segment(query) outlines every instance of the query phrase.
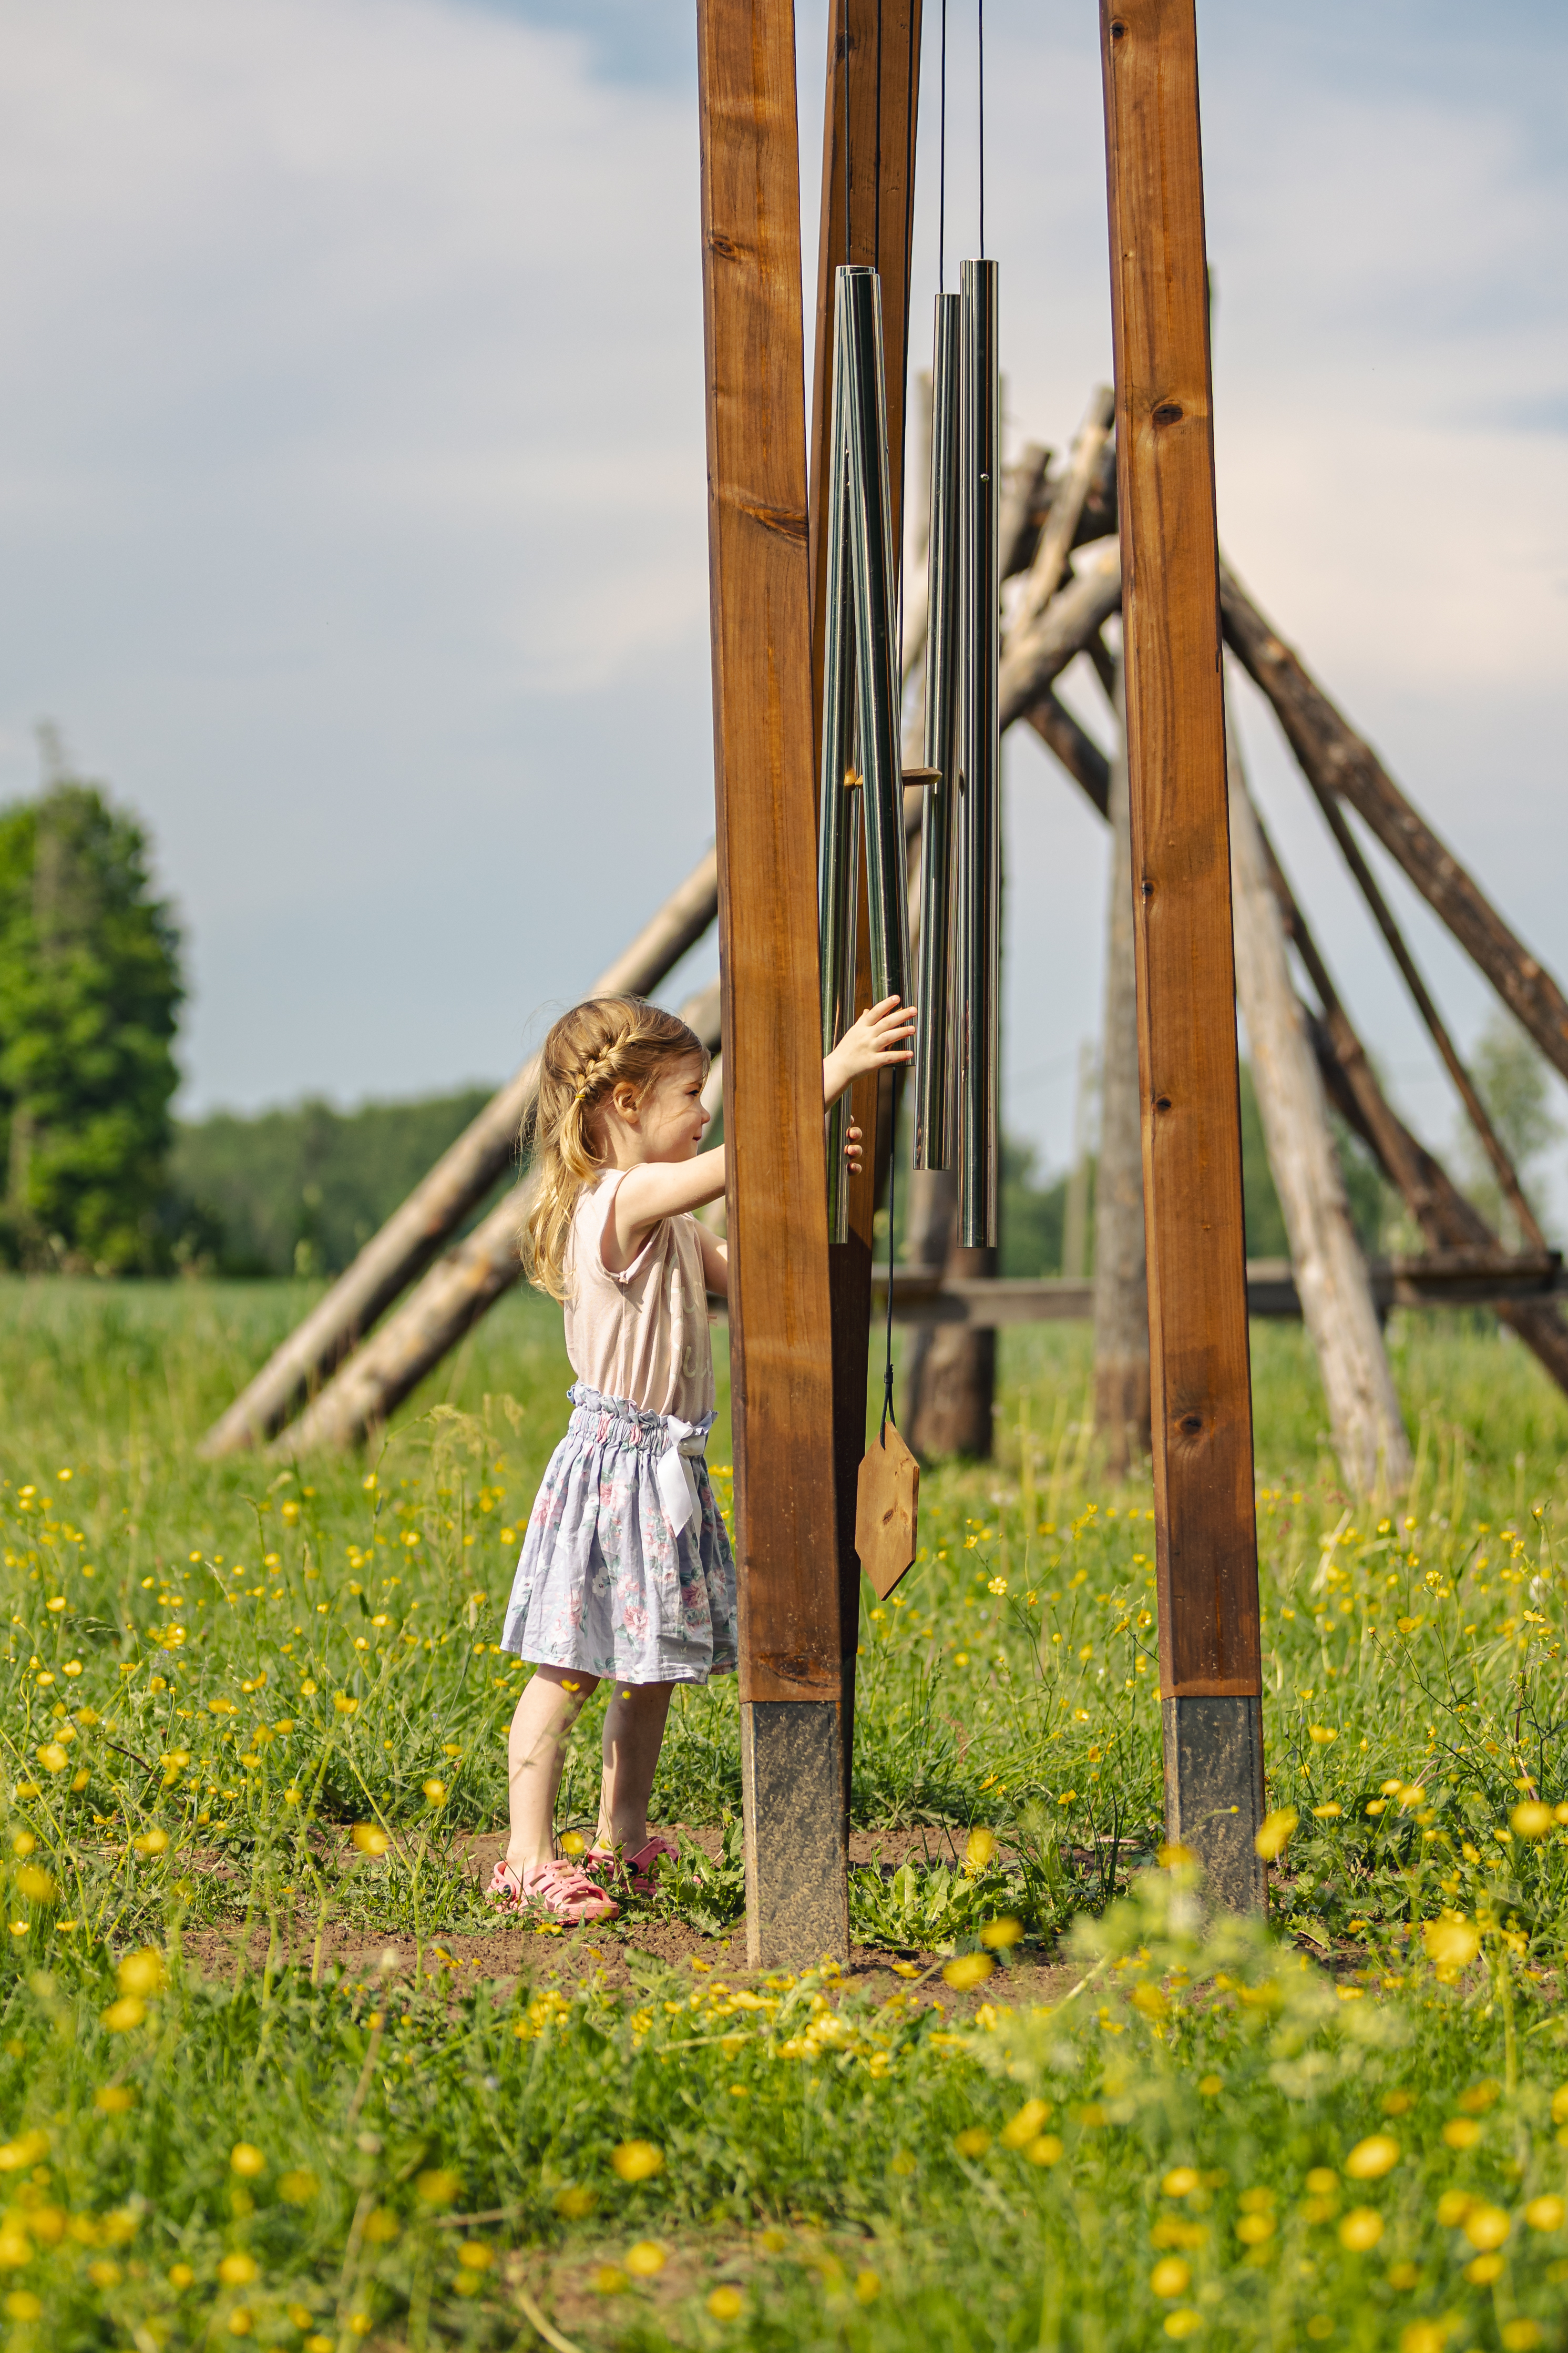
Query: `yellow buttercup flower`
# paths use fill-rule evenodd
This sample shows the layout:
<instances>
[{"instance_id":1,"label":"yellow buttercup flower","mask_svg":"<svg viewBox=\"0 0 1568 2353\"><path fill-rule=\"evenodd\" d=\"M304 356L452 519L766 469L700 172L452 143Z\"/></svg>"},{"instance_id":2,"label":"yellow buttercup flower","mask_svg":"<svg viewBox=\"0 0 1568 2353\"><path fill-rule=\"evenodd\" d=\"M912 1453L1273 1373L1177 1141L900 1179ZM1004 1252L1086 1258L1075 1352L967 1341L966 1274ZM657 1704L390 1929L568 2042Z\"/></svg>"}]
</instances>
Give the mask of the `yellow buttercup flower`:
<instances>
[{"instance_id":1,"label":"yellow buttercup flower","mask_svg":"<svg viewBox=\"0 0 1568 2353\"><path fill-rule=\"evenodd\" d=\"M258 2277L258 2267L254 2258L246 2252L234 2252L223 2256L217 2267L219 2280L225 2284L232 2286L247 2285Z\"/></svg>"},{"instance_id":2,"label":"yellow buttercup flower","mask_svg":"<svg viewBox=\"0 0 1568 2353\"><path fill-rule=\"evenodd\" d=\"M1513 1806L1509 1816L1510 1826L1519 1837L1533 1841L1545 1837L1553 1825L1553 1813L1551 1808L1536 1800L1526 1800Z\"/></svg>"},{"instance_id":3,"label":"yellow buttercup flower","mask_svg":"<svg viewBox=\"0 0 1568 2353\"><path fill-rule=\"evenodd\" d=\"M1338 2234L1342 2244L1352 2252L1366 2252L1378 2243L1384 2234L1384 2223L1382 2216L1374 2208L1360 2207L1350 2211L1341 2221Z\"/></svg>"},{"instance_id":4,"label":"yellow buttercup flower","mask_svg":"<svg viewBox=\"0 0 1568 2353\"><path fill-rule=\"evenodd\" d=\"M643 2240L628 2249L625 2259L626 2268L633 2276L652 2277L664 2269L668 2259L665 2249L657 2242Z\"/></svg>"},{"instance_id":5,"label":"yellow buttercup flower","mask_svg":"<svg viewBox=\"0 0 1568 2353\"><path fill-rule=\"evenodd\" d=\"M1169 2256L1157 2263L1151 2275L1150 2284L1152 2293L1163 2299L1173 2299L1184 2293L1191 2281L1191 2267L1184 2260Z\"/></svg>"},{"instance_id":6,"label":"yellow buttercup flower","mask_svg":"<svg viewBox=\"0 0 1568 2353\"><path fill-rule=\"evenodd\" d=\"M233 2147L229 2159L231 2169L243 2179L258 2179L266 2169L266 2158L258 2147L241 2140Z\"/></svg>"},{"instance_id":7,"label":"yellow buttercup flower","mask_svg":"<svg viewBox=\"0 0 1568 2353\"><path fill-rule=\"evenodd\" d=\"M969 1990L985 1980L993 1972L996 1965L990 1956L984 1953L973 1953L957 1957L945 1964L942 1974L948 1985L957 1991Z\"/></svg>"},{"instance_id":8,"label":"yellow buttercup flower","mask_svg":"<svg viewBox=\"0 0 1568 2353\"><path fill-rule=\"evenodd\" d=\"M663 2152L657 2145L646 2140L631 2140L618 2145L611 2150L610 2160L613 2168L621 2179L629 2183L637 2183L654 2177L664 2169L666 2160Z\"/></svg>"},{"instance_id":9,"label":"yellow buttercup flower","mask_svg":"<svg viewBox=\"0 0 1568 2353\"><path fill-rule=\"evenodd\" d=\"M712 2317L721 2322L730 2322L741 2318L746 2308L746 2299L739 2288L729 2285L721 2285L713 2290L707 2298L707 2309Z\"/></svg>"},{"instance_id":10,"label":"yellow buttercup flower","mask_svg":"<svg viewBox=\"0 0 1568 2353\"><path fill-rule=\"evenodd\" d=\"M1368 2180L1382 2179L1399 2160L1401 2153L1400 2144L1387 2134L1375 2134L1363 2140L1352 2148L1345 2161L1344 2170L1352 2179Z\"/></svg>"}]
</instances>

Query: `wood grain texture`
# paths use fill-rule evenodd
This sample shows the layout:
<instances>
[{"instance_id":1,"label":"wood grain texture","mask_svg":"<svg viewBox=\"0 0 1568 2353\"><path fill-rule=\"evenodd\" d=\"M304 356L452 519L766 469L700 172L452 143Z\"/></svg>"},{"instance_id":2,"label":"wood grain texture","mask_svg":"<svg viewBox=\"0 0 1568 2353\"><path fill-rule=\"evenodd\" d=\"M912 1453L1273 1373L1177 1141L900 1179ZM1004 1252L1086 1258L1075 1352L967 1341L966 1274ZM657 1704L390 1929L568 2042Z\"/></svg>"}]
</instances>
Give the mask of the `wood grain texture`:
<instances>
[{"instance_id":1,"label":"wood grain texture","mask_svg":"<svg viewBox=\"0 0 1568 2353\"><path fill-rule=\"evenodd\" d=\"M1229 744L1230 820L1238 1002L1245 1020L1268 1159L1285 1219L1297 1287L1318 1362L1342 1473L1351 1491L1367 1496L1383 1487L1403 1493L1412 1471L1410 1449L1363 1251L1354 1229L1306 1018L1291 979L1286 937L1235 731Z\"/></svg>"},{"instance_id":2,"label":"wood grain texture","mask_svg":"<svg viewBox=\"0 0 1568 2353\"><path fill-rule=\"evenodd\" d=\"M1108 817L1111 836L1108 884L1107 942L1102 1026L1100 1147L1096 1182L1093 1297L1095 1422L1112 1474L1121 1475L1151 1451L1151 1389L1135 965L1123 688L1119 668L1113 694L1119 716L1116 753L1108 773Z\"/></svg>"},{"instance_id":3,"label":"wood grain texture","mask_svg":"<svg viewBox=\"0 0 1568 2353\"><path fill-rule=\"evenodd\" d=\"M1227 568L1222 581L1225 635L1272 706L1304 772L1317 791L1348 800L1438 914L1559 1072L1568 1077L1568 1002L1555 979L1509 928L1465 869L1408 800L1367 744L1360 738Z\"/></svg>"},{"instance_id":4,"label":"wood grain texture","mask_svg":"<svg viewBox=\"0 0 1568 2353\"><path fill-rule=\"evenodd\" d=\"M1101 26L1106 110L1132 872L1134 881L1162 1682L1166 1697L1258 1694L1260 1662L1211 406L1194 14L1191 0L1102 0Z\"/></svg>"},{"instance_id":5,"label":"wood grain texture","mask_svg":"<svg viewBox=\"0 0 1568 2353\"><path fill-rule=\"evenodd\" d=\"M846 262L875 266L881 277L894 564L901 564L907 366L910 343L909 286L921 16L921 0L835 0L829 15L810 427L810 521L813 725L819 732L826 638L826 489L824 464L831 411L834 270ZM847 1799L860 1590L855 1529L858 1470L865 1449L874 1187L863 1178L851 1188L848 1238L829 1249L834 1374L835 1538L839 1580L840 1667ZM878 1088L867 1080L852 1090L851 1116L863 1132L863 1167L876 1169L879 1154ZM858 924L857 1012L871 1002L867 919Z\"/></svg>"},{"instance_id":6,"label":"wood grain texture","mask_svg":"<svg viewBox=\"0 0 1568 2353\"><path fill-rule=\"evenodd\" d=\"M839 1702L840 1640L834 1513L832 1372L819 1034L814 769L794 19L790 0L700 0L698 14L710 581L735 1463L735 1532L741 1611L742 1702Z\"/></svg>"}]
</instances>

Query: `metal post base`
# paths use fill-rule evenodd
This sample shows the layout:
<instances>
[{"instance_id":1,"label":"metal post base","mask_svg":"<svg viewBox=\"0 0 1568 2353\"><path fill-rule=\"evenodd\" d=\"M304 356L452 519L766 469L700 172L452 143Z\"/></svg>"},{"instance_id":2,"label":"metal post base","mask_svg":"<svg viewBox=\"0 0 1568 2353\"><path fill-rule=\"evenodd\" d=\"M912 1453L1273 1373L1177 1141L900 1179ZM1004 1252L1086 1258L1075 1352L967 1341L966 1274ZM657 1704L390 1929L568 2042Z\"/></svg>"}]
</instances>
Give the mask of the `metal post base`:
<instances>
[{"instance_id":1,"label":"metal post base","mask_svg":"<svg viewBox=\"0 0 1568 2353\"><path fill-rule=\"evenodd\" d=\"M845 1961L848 1952L846 1827L839 1709L829 1702L758 1701L743 1703L741 1709L749 1967L801 1968L830 1957Z\"/></svg>"},{"instance_id":2,"label":"metal post base","mask_svg":"<svg viewBox=\"0 0 1568 2353\"><path fill-rule=\"evenodd\" d=\"M1263 1910L1266 1903L1265 1867L1253 1844L1263 1816L1263 1757L1261 1701L1257 1696L1166 1697L1163 1708L1167 1839L1191 1849L1201 1865L1203 1899L1211 1907L1239 1913Z\"/></svg>"}]
</instances>

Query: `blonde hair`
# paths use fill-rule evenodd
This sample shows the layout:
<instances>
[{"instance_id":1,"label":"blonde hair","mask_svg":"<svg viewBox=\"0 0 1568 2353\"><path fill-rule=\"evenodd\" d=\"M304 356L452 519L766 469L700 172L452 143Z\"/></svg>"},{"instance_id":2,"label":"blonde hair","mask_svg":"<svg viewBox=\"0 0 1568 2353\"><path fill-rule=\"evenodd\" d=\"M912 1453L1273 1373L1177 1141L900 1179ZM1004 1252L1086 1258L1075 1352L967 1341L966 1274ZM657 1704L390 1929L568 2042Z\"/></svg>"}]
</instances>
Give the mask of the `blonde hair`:
<instances>
[{"instance_id":1,"label":"blonde hair","mask_svg":"<svg viewBox=\"0 0 1568 2353\"><path fill-rule=\"evenodd\" d=\"M531 1145L533 1185L521 1240L529 1281L561 1302L568 1298L567 1264L574 1215L582 1189L595 1180L605 1166L602 1144L595 1131L595 1113L623 1084L632 1088L639 1105L668 1064L695 1056L708 1067L709 1051L689 1027L677 1016L632 997L593 998L575 1007L553 1025L543 1043L537 1103L521 1138L526 1153Z\"/></svg>"}]
</instances>

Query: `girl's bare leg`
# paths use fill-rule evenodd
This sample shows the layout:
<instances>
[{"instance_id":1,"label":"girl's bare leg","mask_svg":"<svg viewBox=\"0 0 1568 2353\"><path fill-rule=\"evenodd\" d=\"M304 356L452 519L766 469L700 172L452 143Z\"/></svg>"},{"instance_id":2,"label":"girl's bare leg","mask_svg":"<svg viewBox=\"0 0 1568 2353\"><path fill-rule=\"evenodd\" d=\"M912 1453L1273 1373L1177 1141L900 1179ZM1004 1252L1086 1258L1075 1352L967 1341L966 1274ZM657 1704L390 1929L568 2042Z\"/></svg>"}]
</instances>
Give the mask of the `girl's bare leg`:
<instances>
[{"instance_id":1,"label":"girl's bare leg","mask_svg":"<svg viewBox=\"0 0 1568 2353\"><path fill-rule=\"evenodd\" d=\"M597 1845L632 1856L648 1842L647 1811L674 1685L666 1683L630 1686L617 1683L605 1716L603 1746L604 1768Z\"/></svg>"},{"instance_id":2,"label":"girl's bare leg","mask_svg":"<svg viewBox=\"0 0 1568 2353\"><path fill-rule=\"evenodd\" d=\"M581 1709L596 1686L597 1678L577 1670L540 1664L523 1691L509 1735L509 1792L510 1829L505 1860L518 1872L552 1861L554 1854L554 1813L570 1735Z\"/></svg>"}]
</instances>

